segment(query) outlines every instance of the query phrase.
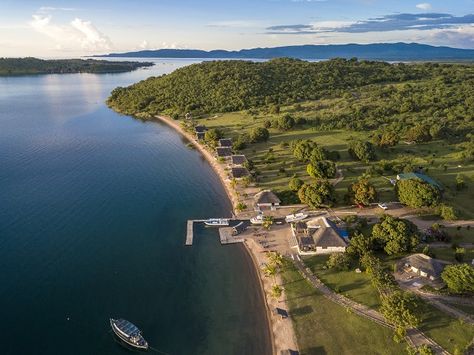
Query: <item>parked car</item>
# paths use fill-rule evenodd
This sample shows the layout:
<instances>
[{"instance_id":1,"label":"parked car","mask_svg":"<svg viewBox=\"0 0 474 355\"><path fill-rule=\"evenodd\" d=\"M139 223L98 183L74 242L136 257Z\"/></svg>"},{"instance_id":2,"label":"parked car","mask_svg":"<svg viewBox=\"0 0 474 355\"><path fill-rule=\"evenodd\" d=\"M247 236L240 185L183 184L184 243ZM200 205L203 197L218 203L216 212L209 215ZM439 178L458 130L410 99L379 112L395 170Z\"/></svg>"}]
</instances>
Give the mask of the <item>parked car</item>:
<instances>
[{"instance_id":1,"label":"parked car","mask_svg":"<svg viewBox=\"0 0 474 355\"><path fill-rule=\"evenodd\" d=\"M384 203L378 203L378 207L379 207L384 210L387 210L388 208L388 206Z\"/></svg>"}]
</instances>

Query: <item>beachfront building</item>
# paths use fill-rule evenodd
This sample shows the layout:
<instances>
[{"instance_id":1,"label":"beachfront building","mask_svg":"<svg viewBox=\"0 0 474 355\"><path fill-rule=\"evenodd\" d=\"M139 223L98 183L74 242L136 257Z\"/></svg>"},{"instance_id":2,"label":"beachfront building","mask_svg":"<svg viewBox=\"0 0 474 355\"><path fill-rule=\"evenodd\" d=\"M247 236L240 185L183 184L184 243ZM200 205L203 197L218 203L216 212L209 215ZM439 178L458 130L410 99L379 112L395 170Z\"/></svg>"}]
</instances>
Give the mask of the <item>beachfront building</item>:
<instances>
[{"instance_id":1,"label":"beachfront building","mask_svg":"<svg viewBox=\"0 0 474 355\"><path fill-rule=\"evenodd\" d=\"M432 281L441 281L441 274L444 269L445 264L439 261L424 254L418 253L409 256L403 259L402 263L404 267L404 271L413 273L422 277L427 278Z\"/></svg>"},{"instance_id":2,"label":"beachfront building","mask_svg":"<svg viewBox=\"0 0 474 355\"><path fill-rule=\"evenodd\" d=\"M223 158L231 157L232 155L232 149L229 147L217 147L216 150L217 156Z\"/></svg>"},{"instance_id":3,"label":"beachfront building","mask_svg":"<svg viewBox=\"0 0 474 355\"><path fill-rule=\"evenodd\" d=\"M311 255L328 254L340 252L345 252L347 245L347 243L341 230L331 221L325 217L320 217L306 222L300 221L291 224L291 228L292 242L290 239L290 245L297 250L300 255Z\"/></svg>"},{"instance_id":4,"label":"beachfront building","mask_svg":"<svg viewBox=\"0 0 474 355\"><path fill-rule=\"evenodd\" d=\"M443 186L435 180L429 176L424 174L412 172L410 173L401 173L397 175L397 180L419 179L441 190L443 189Z\"/></svg>"},{"instance_id":5,"label":"beachfront building","mask_svg":"<svg viewBox=\"0 0 474 355\"><path fill-rule=\"evenodd\" d=\"M230 147L231 149L232 145L232 139L230 138L225 138L223 139L219 139L219 146L222 147Z\"/></svg>"},{"instance_id":6,"label":"beachfront building","mask_svg":"<svg viewBox=\"0 0 474 355\"><path fill-rule=\"evenodd\" d=\"M232 165L236 166L240 166L244 165L247 161L247 157L246 159L245 155L232 155L231 160Z\"/></svg>"},{"instance_id":7,"label":"beachfront building","mask_svg":"<svg viewBox=\"0 0 474 355\"><path fill-rule=\"evenodd\" d=\"M238 167L233 167L231 168L231 172L232 178L238 179L249 176L250 174L248 170L244 167L240 167L236 166Z\"/></svg>"},{"instance_id":8,"label":"beachfront building","mask_svg":"<svg viewBox=\"0 0 474 355\"><path fill-rule=\"evenodd\" d=\"M256 210L257 210L261 211L266 209L275 210L279 206L281 202L279 198L270 190L263 190L256 194L254 198Z\"/></svg>"}]
</instances>

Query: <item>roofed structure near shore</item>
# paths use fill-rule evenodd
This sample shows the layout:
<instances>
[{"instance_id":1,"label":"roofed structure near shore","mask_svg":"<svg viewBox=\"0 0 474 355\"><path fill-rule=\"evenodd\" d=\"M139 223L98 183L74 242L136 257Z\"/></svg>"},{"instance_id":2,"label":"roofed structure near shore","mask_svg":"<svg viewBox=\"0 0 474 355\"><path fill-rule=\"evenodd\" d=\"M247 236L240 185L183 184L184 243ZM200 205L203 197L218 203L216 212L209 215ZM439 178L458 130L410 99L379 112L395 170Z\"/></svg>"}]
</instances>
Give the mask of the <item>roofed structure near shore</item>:
<instances>
[{"instance_id":1,"label":"roofed structure near shore","mask_svg":"<svg viewBox=\"0 0 474 355\"><path fill-rule=\"evenodd\" d=\"M219 146L222 147L232 147L232 139L230 138L222 138L224 139L219 139Z\"/></svg>"},{"instance_id":2,"label":"roofed structure near shore","mask_svg":"<svg viewBox=\"0 0 474 355\"><path fill-rule=\"evenodd\" d=\"M242 165L246 163L247 161L247 157L246 159L245 155L232 155L231 160L232 158L232 164L235 165Z\"/></svg>"},{"instance_id":3,"label":"roofed structure near shore","mask_svg":"<svg viewBox=\"0 0 474 355\"><path fill-rule=\"evenodd\" d=\"M238 178L242 178L250 175L249 171L244 167L232 167L231 170L232 177L237 179Z\"/></svg>"},{"instance_id":4,"label":"roofed structure near shore","mask_svg":"<svg viewBox=\"0 0 474 355\"><path fill-rule=\"evenodd\" d=\"M348 244L341 234L339 229L331 221L324 217L320 217L307 222L301 222L293 223L291 227L293 236L295 237L297 242L296 246L299 253L304 255L317 254L326 254L338 252L344 252Z\"/></svg>"},{"instance_id":5,"label":"roofed structure near shore","mask_svg":"<svg viewBox=\"0 0 474 355\"><path fill-rule=\"evenodd\" d=\"M258 209L262 209L269 208L273 210L280 205L281 201L271 190L263 190L255 195L254 197L255 201L255 204Z\"/></svg>"},{"instance_id":6,"label":"roofed structure near shore","mask_svg":"<svg viewBox=\"0 0 474 355\"><path fill-rule=\"evenodd\" d=\"M195 127L195 132L199 133L204 132L206 132L208 130L206 126L202 125L198 125L196 126Z\"/></svg>"},{"instance_id":7,"label":"roofed structure near shore","mask_svg":"<svg viewBox=\"0 0 474 355\"><path fill-rule=\"evenodd\" d=\"M232 154L232 149L229 147L217 147L216 150L217 156L220 157L230 157Z\"/></svg>"}]
</instances>

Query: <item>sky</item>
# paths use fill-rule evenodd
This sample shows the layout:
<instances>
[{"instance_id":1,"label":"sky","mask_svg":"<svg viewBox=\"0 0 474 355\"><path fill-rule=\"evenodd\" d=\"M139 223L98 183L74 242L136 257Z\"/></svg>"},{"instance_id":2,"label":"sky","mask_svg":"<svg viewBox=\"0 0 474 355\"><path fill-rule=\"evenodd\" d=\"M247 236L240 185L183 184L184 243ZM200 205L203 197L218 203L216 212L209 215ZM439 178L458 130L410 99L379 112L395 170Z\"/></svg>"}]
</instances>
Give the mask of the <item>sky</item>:
<instances>
[{"instance_id":1,"label":"sky","mask_svg":"<svg viewBox=\"0 0 474 355\"><path fill-rule=\"evenodd\" d=\"M414 42L463 48L474 48L474 0L438 0L434 1L416 0L74 0L66 1L44 0L0 0L0 56L7 57L35 56L40 57L75 57L87 55L160 48L219 49L237 50L245 48L270 47L285 45L399 42Z\"/></svg>"}]
</instances>

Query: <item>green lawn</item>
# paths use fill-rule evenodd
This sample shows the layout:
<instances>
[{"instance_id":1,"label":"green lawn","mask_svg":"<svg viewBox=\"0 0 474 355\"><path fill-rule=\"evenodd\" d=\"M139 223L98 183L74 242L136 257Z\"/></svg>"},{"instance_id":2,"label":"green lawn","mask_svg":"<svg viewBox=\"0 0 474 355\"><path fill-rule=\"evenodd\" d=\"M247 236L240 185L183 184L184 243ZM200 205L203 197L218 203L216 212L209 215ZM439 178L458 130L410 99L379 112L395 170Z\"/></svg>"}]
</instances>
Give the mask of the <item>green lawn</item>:
<instances>
[{"instance_id":1,"label":"green lawn","mask_svg":"<svg viewBox=\"0 0 474 355\"><path fill-rule=\"evenodd\" d=\"M464 227L459 230L456 229L458 228L445 228L445 230L452 238L451 242L454 243L460 244L461 243L474 243L474 228L469 229L469 230L465 227Z\"/></svg>"},{"instance_id":2,"label":"green lawn","mask_svg":"<svg viewBox=\"0 0 474 355\"><path fill-rule=\"evenodd\" d=\"M454 259L455 251L453 248L449 247L445 248L433 248L432 251L437 259L448 261L453 263L456 262L455 257ZM474 249L472 248L465 248L466 252L465 256L464 261L470 263L474 257Z\"/></svg>"},{"instance_id":3,"label":"green lawn","mask_svg":"<svg viewBox=\"0 0 474 355\"><path fill-rule=\"evenodd\" d=\"M324 269L325 264L329 257L324 255L305 258L305 264L309 266L314 273L329 287L339 293L359 303L364 304L372 308L378 308L380 305L380 300L377 290L373 287L369 276L365 272L357 273L353 270L349 271L337 271L334 269Z\"/></svg>"},{"instance_id":4,"label":"green lawn","mask_svg":"<svg viewBox=\"0 0 474 355\"><path fill-rule=\"evenodd\" d=\"M305 280L291 264L283 273L284 285L291 315L294 323L297 338L301 354L315 354L336 355L345 354L349 355L358 354L406 354L406 344L397 344L392 339L393 334L392 330L379 325L371 321L349 312L344 308L326 299Z\"/></svg>"},{"instance_id":5,"label":"green lawn","mask_svg":"<svg viewBox=\"0 0 474 355\"><path fill-rule=\"evenodd\" d=\"M287 131L280 131L274 128L270 128L270 138L268 142L249 145L243 152L249 158L254 162L258 173L258 185L262 187L277 190L287 189L289 181L294 174L306 181L312 180L306 173L306 165L296 160L293 156L288 144L297 139L312 139L320 145L331 151L338 151L342 157L337 163L338 169L342 170L345 179L336 186L336 196L338 206L344 204L344 196L347 192L347 188L354 182L366 171L368 164L358 161L354 161L347 152L347 142L353 138L370 140L370 132L364 132L341 130L322 131L311 125L304 125ZM441 183L444 187L444 196L445 202L454 206L461 214L461 218L474 218L474 212L470 204L474 199L474 162L464 163L459 160L459 153L454 145L450 145L443 141L434 141L429 143L408 145L403 142L387 150L377 150L378 159L392 160L401 158L408 159L416 166L423 166L428 174ZM251 113L245 111L214 115L198 120L210 128L222 128L226 136L234 138L244 132L249 132L253 127L262 127L265 120L271 120L278 116L261 112ZM309 119L316 117L329 117L344 104L343 99L324 99L319 101L303 103L297 112L293 106L282 107L282 114L286 112L292 113L296 117L303 117ZM385 176L371 176L371 182L376 186L380 201L395 201L396 197L392 186L386 178L393 178L396 174L392 173ZM455 182L458 173L464 176L467 187L461 191L456 191Z\"/></svg>"},{"instance_id":6,"label":"green lawn","mask_svg":"<svg viewBox=\"0 0 474 355\"><path fill-rule=\"evenodd\" d=\"M449 303L449 305L462 311L466 313L474 316L474 306L458 304L459 303Z\"/></svg>"},{"instance_id":7,"label":"green lawn","mask_svg":"<svg viewBox=\"0 0 474 355\"><path fill-rule=\"evenodd\" d=\"M425 303L423 306L424 311L423 312L422 324L419 328L426 334L451 353L456 349L462 350L468 347L474 336L474 326L462 322L450 316L430 305Z\"/></svg>"}]
</instances>

